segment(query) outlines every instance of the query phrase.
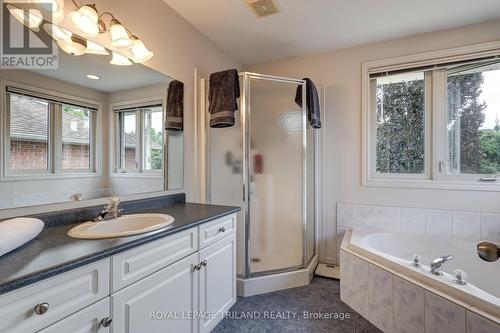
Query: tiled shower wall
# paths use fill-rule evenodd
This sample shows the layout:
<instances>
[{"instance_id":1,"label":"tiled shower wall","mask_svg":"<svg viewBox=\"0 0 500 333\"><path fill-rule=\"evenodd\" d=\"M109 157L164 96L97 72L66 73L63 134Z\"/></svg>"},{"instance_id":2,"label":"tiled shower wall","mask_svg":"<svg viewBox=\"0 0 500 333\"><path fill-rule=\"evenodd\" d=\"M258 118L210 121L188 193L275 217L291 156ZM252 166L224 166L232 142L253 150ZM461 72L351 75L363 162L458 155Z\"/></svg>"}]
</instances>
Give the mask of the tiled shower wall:
<instances>
[{"instance_id":1,"label":"tiled shower wall","mask_svg":"<svg viewBox=\"0 0 500 333\"><path fill-rule=\"evenodd\" d=\"M337 203L337 227L340 238L344 231L354 227L370 229L375 231L435 235L439 235L462 239L477 241L481 240L500 241L500 214L483 212L456 211L448 210L414 208L383 206L376 206L342 203Z\"/></svg>"}]
</instances>

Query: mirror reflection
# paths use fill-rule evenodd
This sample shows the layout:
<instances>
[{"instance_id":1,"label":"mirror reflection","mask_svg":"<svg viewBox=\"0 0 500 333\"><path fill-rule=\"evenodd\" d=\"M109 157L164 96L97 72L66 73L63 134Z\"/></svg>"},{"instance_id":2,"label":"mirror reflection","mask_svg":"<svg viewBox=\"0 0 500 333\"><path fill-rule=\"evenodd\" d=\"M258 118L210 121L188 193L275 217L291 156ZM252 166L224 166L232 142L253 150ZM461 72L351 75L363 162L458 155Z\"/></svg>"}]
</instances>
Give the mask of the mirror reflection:
<instances>
[{"instance_id":1,"label":"mirror reflection","mask_svg":"<svg viewBox=\"0 0 500 333\"><path fill-rule=\"evenodd\" d=\"M110 55L86 54L75 56L59 50L57 69L0 69L0 88L2 136L0 151L1 166L0 187L0 209L46 204L76 200L84 200L115 195L124 195L183 188L183 119L184 83L137 63L127 66L117 66L110 63Z\"/></svg>"}]
</instances>

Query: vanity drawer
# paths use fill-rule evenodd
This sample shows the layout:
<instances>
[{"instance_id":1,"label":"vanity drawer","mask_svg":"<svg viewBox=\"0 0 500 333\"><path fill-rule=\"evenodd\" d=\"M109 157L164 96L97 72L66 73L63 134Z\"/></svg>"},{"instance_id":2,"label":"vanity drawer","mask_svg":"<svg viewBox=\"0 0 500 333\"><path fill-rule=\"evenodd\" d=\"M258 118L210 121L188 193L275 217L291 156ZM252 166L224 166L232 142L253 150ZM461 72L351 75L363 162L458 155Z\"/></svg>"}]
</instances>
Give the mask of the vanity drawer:
<instances>
[{"instance_id":1,"label":"vanity drawer","mask_svg":"<svg viewBox=\"0 0 500 333\"><path fill-rule=\"evenodd\" d=\"M197 227L186 230L136 248L113 256L112 259L112 283L111 287L112 293L143 278L198 250L198 238Z\"/></svg>"},{"instance_id":2,"label":"vanity drawer","mask_svg":"<svg viewBox=\"0 0 500 333\"><path fill-rule=\"evenodd\" d=\"M106 259L35 284L0 296L0 332L6 332L10 333L19 332L25 333L39 330L109 295L109 260ZM35 313L37 307L40 314ZM43 308L47 309L42 315Z\"/></svg>"},{"instance_id":3,"label":"vanity drawer","mask_svg":"<svg viewBox=\"0 0 500 333\"><path fill-rule=\"evenodd\" d=\"M201 249L222 239L230 235L235 231L236 227L236 214L231 214L199 226L199 248Z\"/></svg>"},{"instance_id":4,"label":"vanity drawer","mask_svg":"<svg viewBox=\"0 0 500 333\"><path fill-rule=\"evenodd\" d=\"M81 310L74 314L69 316L54 324L38 332L39 333L71 333L75 332L82 333L110 333L112 320L110 316L110 297L106 297L98 302Z\"/></svg>"}]
</instances>

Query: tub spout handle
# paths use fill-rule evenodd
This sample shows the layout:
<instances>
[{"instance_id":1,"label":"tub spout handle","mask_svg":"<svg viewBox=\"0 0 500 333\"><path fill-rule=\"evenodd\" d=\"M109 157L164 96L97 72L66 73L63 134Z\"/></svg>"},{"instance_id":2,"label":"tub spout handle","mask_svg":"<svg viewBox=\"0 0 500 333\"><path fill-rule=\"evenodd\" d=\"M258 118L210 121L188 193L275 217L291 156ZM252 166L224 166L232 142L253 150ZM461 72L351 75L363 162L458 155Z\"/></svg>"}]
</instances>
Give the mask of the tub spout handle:
<instances>
[{"instance_id":1,"label":"tub spout handle","mask_svg":"<svg viewBox=\"0 0 500 333\"><path fill-rule=\"evenodd\" d=\"M435 275L443 275L443 272L438 269L445 263L450 260L454 259L454 255L445 255L447 256L442 256L437 258L432 261L430 265L431 269L431 273Z\"/></svg>"}]
</instances>

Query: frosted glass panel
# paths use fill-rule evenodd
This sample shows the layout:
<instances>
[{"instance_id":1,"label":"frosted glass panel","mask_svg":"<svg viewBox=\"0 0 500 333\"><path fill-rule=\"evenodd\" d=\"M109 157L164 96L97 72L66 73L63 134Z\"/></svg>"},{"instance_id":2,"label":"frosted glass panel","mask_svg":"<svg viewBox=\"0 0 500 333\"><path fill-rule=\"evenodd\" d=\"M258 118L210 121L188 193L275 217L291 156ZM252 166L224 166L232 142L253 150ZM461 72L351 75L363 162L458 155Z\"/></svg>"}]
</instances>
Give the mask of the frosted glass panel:
<instances>
[{"instance_id":1,"label":"frosted glass panel","mask_svg":"<svg viewBox=\"0 0 500 333\"><path fill-rule=\"evenodd\" d=\"M210 180L208 196L211 203L216 204L238 206L242 208L237 217L237 274L245 274L245 224L243 194L243 133L241 125L242 110L240 108L235 114L235 124L233 127L221 128L209 128L208 131L210 147L209 146L210 153L208 166L209 168Z\"/></svg>"},{"instance_id":2,"label":"frosted glass panel","mask_svg":"<svg viewBox=\"0 0 500 333\"><path fill-rule=\"evenodd\" d=\"M297 85L289 83L251 78L250 84L250 107L249 114L250 138L249 171L250 185L250 264L252 273L289 268L302 265L303 259L303 118L302 108L294 102Z\"/></svg>"}]
</instances>

